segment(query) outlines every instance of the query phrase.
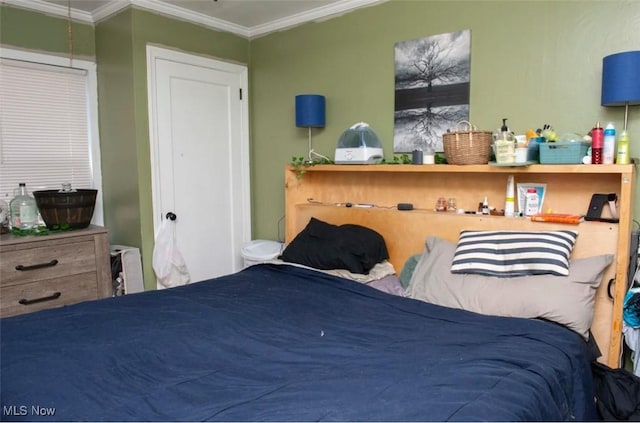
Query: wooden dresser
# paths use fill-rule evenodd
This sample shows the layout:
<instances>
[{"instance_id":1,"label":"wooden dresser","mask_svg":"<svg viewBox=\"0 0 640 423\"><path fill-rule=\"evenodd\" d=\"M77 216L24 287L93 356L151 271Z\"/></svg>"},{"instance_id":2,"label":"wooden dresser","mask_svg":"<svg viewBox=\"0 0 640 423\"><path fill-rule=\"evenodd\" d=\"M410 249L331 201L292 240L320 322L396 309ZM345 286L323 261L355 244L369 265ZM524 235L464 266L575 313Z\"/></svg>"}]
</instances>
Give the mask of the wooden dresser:
<instances>
[{"instance_id":1,"label":"wooden dresser","mask_svg":"<svg viewBox=\"0 0 640 423\"><path fill-rule=\"evenodd\" d=\"M0 318L111 296L112 292L109 245L107 229L99 226L90 226L86 229L57 233L44 236L31 236L25 237L9 234L0 236Z\"/></svg>"}]
</instances>

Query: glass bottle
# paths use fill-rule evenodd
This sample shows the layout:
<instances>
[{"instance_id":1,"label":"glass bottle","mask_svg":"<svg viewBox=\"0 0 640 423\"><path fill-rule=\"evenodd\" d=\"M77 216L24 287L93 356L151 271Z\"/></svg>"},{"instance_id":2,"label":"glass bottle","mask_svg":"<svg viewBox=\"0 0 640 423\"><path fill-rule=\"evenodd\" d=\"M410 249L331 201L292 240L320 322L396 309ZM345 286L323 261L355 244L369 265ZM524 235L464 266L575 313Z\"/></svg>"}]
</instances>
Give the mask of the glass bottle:
<instances>
[{"instance_id":1,"label":"glass bottle","mask_svg":"<svg viewBox=\"0 0 640 423\"><path fill-rule=\"evenodd\" d=\"M28 194L25 183L19 183L19 187L15 191L15 195L10 204L11 222L12 228L25 229L30 229L37 225L38 214L38 210L36 202L34 198Z\"/></svg>"},{"instance_id":2,"label":"glass bottle","mask_svg":"<svg viewBox=\"0 0 640 423\"><path fill-rule=\"evenodd\" d=\"M64 183L62 183L62 188L57 192L64 193L73 193L77 192L76 190L72 188L72 184L68 182Z\"/></svg>"}]
</instances>

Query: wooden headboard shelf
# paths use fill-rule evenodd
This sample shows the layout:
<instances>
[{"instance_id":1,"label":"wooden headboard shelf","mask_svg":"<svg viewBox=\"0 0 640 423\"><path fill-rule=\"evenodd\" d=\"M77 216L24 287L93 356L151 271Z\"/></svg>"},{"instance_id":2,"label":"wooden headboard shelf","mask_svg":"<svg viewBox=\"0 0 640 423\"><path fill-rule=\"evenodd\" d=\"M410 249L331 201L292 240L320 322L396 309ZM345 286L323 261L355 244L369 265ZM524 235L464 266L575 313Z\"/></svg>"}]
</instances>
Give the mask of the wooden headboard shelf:
<instances>
[{"instance_id":1,"label":"wooden headboard shelf","mask_svg":"<svg viewBox=\"0 0 640 423\"><path fill-rule=\"evenodd\" d=\"M601 360L613 367L619 366L622 337L622 305L627 286L633 197L635 182L635 165L533 165L526 167L495 167L487 165L456 166L452 165L317 165L306 168L301 178L291 166L285 167L286 231L285 238L288 243L305 227L311 217L335 224L354 223L369 227L382 234L389 250L391 261L398 273L410 255L422 253L427 236L436 236L455 242L461 229L478 229L489 230L502 229L543 230L561 228L577 229L580 234L571 257L578 258L607 253L615 254L615 261L608 269L596 296L595 314L592 331L603 353ZM593 193L617 193L618 199L619 223L589 222L573 225L532 222L528 219L451 213L434 211L436 199L454 197L459 208L475 210L486 195L490 204L498 209L503 209L508 175L514 175L515 183L546 183L544 210L559 213L586 214ZM410 211L396 210L397 203L411 203L414 209ZM617 281L612 287L613 300L608 296L607 287L609 279ZM357 204L373 204L372 208L346 207L346 203Z\"/></svg>"}]
</instances>

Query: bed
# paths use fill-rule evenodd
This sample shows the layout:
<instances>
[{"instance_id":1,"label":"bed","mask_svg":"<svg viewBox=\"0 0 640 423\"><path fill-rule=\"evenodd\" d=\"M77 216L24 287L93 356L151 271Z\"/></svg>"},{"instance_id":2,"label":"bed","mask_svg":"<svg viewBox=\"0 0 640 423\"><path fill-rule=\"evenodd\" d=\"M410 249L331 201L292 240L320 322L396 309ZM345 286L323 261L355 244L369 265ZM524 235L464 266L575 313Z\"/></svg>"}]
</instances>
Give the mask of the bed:
<instances>
[{"instance_id":1,"label":"bed","mask_svg":"<svg viewBox=\"0 0 640 423\"><path fill-rule=\"evenodd\" d=\"M482 236L498 230L500 237L513 230L504 220L357 208L293 201L287 200L289 242L280 259L218 278L169 289L134 294L1 319L1 387L3 420L126 421L584 421L597 419L590 364L594 357L590 341L607 339L612 321L598 314L605 282L611 275L618 235L607 225L579 225L563 270L568 276L543 274L497 277L452 269L465 230L472 228ZM552 224L545 231L568 233L576 228ZM307 243L320 229L330 236L316 236L314 246ZM401 284L402 290L392 289L381 281ZM388 270L375 274L380 265ZM604 326L607 335L597 337Z\"/></svg>"},{"instance_id":2,"label":"bed","mask_svg":"<svg viewBox=\"0 0 640 423\"><path fill-rule=\"evenodd\" d=\"M556 324L537 320L483 316L385 293L361 283L296 266L261 264L219 279L166 290L126 296L14 317L2 320L2 394L3 420L114 421L191 421L208 420L231 421L477 421L588 420L594 417L591 380L586 344L580 336Z\"/></svg>"}]
</instances>

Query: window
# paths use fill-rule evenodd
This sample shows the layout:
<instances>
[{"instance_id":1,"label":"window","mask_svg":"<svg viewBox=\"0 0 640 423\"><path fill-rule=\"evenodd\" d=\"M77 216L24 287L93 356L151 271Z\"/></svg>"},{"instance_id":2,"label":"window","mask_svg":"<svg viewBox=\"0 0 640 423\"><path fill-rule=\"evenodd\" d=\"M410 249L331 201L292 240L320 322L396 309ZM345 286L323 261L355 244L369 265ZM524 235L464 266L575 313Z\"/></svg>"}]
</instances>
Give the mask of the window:
<instances>
[{"instance_id":1,"label":"window","mask_svg":"<svg viewBox=\"0 0 640 423\"><path fill-rule=\"evenodd\" d=\"M28 190L59 189L62 183L70 182L74 188L98 188L98 197L92 223L103 224L100 163L97 117L97 91L95 63L77 60L73 60L73 67L69 67L69 60L61 57L4 49L0 50L0 198L8 203L13 197L13 191L20 182L26 182Z\"/></svg>"}]
</instances>

